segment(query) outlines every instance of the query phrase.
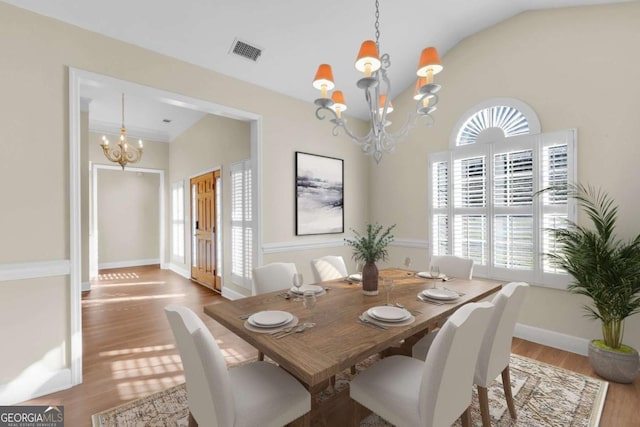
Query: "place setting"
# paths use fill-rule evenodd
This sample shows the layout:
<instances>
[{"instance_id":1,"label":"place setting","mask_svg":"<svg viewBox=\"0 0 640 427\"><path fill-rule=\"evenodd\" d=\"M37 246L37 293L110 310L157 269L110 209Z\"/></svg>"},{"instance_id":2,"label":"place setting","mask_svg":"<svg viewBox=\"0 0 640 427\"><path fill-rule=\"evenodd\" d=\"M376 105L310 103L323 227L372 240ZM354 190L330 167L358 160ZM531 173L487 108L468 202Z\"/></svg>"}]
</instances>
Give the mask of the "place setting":
<instances>
[{"instance_id":1,"label":"place setting","mask_svg":"<svg viewBox=\"0 0 640 427\"><path fill-rule=\"evenodd\" d=\"M293 328L298 325L299 319L289 312L278 310L265 310L250 315L245 319L244 327L249 330L259 333L272 334L286 330L288 328Z\"/></svg>"},{"instance_id":2,"label":"place setting","mask_svg":"<svg viewBox=\"0 0 640 427\"><path fill-rule=\"evenodd\" d=\"M361 324L378 329L384 330L390 327L407 326L415 321L415 317L405 308L384 305L370 308L362 313L358 319Z\"/></svg>"},{"instance_id":3,"label":"place setting","mask_svg":"<svg viewBox=\"0 0 640 427\"><path fill-rule=\"evenodd\" d=\"M328 288L322 286L310 284L304 284L303 281L304 281L302 273L295 273L293 276L293 286L288 290L288 294L295 297L294 300L297 301L301 301L304 294L308 293L312 293L318 296L325 295Z\"/></svg>"},{"instance_id":4,"label":"place setting","mask_svg":"<svg viewBox=\"0 0 640 427\"><path fill-rule=\"evenodd\" d=\"M345 279L345 281L351 284L360 284L362 281L362 272L364 265L363 263L359 261L356 265L356 273L348 275Z\"/></svg>"}]
</instances>

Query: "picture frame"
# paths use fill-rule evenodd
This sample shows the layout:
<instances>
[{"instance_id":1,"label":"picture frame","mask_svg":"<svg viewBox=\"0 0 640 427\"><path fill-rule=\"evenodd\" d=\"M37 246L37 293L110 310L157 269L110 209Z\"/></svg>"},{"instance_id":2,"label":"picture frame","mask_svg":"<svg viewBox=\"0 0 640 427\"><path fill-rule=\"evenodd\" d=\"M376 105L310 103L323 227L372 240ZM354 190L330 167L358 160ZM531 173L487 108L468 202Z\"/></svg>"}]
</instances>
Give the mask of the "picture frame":
<instances>
[{"instance_id":1,"label":"picture frame","mask_svg":"<svg viewBox=\"0 0 640 427\"><path fill-rule=\"evenodd\" d=\"M296 214L295 223L295 232L297 236L307 235L344 233L344 160L336 158L296 151L295 156L295 210Z\"/></svg>"}]
</instances>

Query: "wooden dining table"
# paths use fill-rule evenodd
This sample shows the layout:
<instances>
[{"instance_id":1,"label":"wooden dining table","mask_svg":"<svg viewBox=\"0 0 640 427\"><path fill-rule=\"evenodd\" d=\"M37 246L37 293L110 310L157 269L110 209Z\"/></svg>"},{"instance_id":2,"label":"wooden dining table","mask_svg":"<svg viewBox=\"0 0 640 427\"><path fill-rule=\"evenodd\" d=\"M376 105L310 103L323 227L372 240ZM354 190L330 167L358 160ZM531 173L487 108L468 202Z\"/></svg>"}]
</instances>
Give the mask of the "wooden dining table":
<instances>
[{"instance_id":1,"label":"wooden dining table","mask_svg":"<svg viewBox=\"0 0 640 427\"><path fill-rule=\"evenodd\" d=\"M318 296L316 305L310 310L293 297L285 299L284 290L204 306L205 313L263 353L298 379L314 395L327 387L332 377L375 354L410 354L411 346L427 332L437 327L462 305L484 299L502 288L499 282L484 280L465 280L457 278L447 281L427 279L416 276L414 271L390 267L379 272L381 278L394 278L394 286L390 295L390 303L400 303L416 317L413 323L402 326L390 326L383 330L364 325L357 320L368 309L386 304L386 293L380 280L378 296L365 296L359 284L340 279L318 283L326 289L326 293ZM311 321L316 325L300 333L294 333L278 340L269 334L255 332L246 328L242 316L265 310L280 310L289 312L298 318L300 324ZM461 295L459 299L439 305L417 300L418 293L434 285L456 291ZM311 418L322 413L322 409L313 398L312 412L302 421L302 425L310 425Z\"/></svg>"}]
</instances>

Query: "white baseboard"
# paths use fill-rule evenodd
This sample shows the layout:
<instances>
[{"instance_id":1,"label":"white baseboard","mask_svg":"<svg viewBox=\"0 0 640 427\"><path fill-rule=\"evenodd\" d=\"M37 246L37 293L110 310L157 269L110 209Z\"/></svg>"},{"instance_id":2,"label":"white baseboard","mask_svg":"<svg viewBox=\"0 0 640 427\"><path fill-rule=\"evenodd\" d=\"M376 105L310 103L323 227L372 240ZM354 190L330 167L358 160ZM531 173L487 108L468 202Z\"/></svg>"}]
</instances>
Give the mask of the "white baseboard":
<instances>
[{"instance_id":1,"label":"white baseboard","mask_svg":"<svg viewBox=\"0 0 640 427\"><path fill-rule=\"evenodd\" d=\"M222 291L222 296L228 299L233 300L245 298L247 296L240 293L223 286Z\"/></svg>"},{"instance_id":2,"label":"white baseboard","mask_svg":"<svg viewBox=\"0 0 640 427\"><path fill-rule=\"evenodd\" d=\"M514 335L515 337L569 352L581 355L586 356L588 351L588 345L590 340L535 327L518 323L515 328Z\"/></svg>"},{"instance_id":3,"label":"white baseboard","mask_svg":"<svg viewBox=\"0 0 640 427\"><path fill-rule=\"evenodd\" d=\"M0 384L0 405L13 405L45 395L70 388L72 385L70 369L61 369L57 371L51 371L43 366L41 363L36 363L24 371L10 383L6 384Z\"/></svg>"},{"instance_id":4,"label":"white baseboard","mask_svg":"<svg viewBox=\"0 0 640 427\"><path fill-rule=\"evenodd\" d=\"M160 264L160 259L143 259L139 260L135 260L117 262L105 263L100 263L98 266L99 269L106 269L123 268L150 265Z\"/></svg>"},{"instance_id":5,"label":"white baseboard","mask_svg":"<svg viewBox=\"0 0 640 427\"><path fill-rule=\"evenodd\" d=\"M172 263L168 265L168 269L183 277L187 279L191 279L191 275L189 271Z\"/></svg>"},{"instance_id":6,"label":"white baseboard","mask_svg":"<svg viewBox=\"0 0 640 427\"><path fill-rule=\"evenodd\" d=\"M89 291L91 290L91 286L90 282L82 282L81 285L81 291Z\"/></svg>"}]
</instances>

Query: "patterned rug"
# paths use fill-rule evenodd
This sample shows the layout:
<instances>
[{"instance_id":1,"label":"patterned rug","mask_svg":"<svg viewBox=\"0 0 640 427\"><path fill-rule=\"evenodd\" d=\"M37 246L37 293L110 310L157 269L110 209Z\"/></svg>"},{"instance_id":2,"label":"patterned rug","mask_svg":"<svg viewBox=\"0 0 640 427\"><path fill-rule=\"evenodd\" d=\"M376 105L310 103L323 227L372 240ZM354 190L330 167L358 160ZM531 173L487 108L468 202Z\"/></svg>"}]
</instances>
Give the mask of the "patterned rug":
<instances>
[{"instance_id":1,"label":"patterned rug","mask_svg":"<svg viewBox=\"0 0 640 427\"><path fill-rule=\"evenodd\" d=\"M489 404L493 427L510 426L533 427L594 427L599 425L600 417L604 404L608 383L603 381L512 354L510 365L511 380L518 417L517 421L511 421L506 405L500 377L489 388ZM171 388L102 412L92 416L92 427L158 427L162 426L183 427L188 426L188 414L186 392L184 384ZM374 413L361 422L362 427L387 427L391 425ZM472 408L473 426L482 426L476 394L474 389ZM347 387L351 376L347 371L337 376L336 391L338 392ZM358 370L364 369L374 361L370 360L358 365ZM325 399L331 396L333 392L325 392L316 399ZM454 426L460 426L459 419Z\"/></svg>"}]
</instances>

